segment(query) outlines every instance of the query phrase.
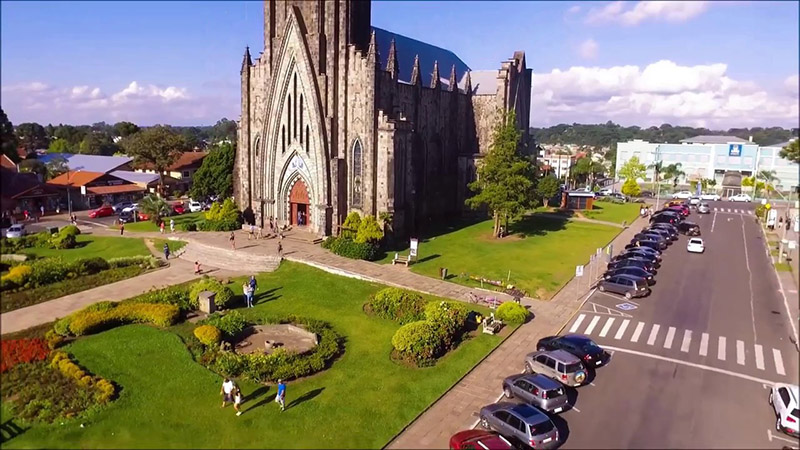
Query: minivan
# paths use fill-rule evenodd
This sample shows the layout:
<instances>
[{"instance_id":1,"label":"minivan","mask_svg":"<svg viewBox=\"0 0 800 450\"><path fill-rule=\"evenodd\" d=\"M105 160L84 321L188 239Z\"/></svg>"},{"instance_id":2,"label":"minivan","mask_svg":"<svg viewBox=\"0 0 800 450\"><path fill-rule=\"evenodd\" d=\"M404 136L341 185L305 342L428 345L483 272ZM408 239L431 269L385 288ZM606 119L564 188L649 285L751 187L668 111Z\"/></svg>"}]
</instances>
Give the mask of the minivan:
<instances>
[{"instance_id":1,"label":"minivan","mask_svg":"<svg viewBox=\"0 0 800 450\"><path fill-rule=\"evenodd\" d=\"M599 280L597 287L600 292L611 292L624 295L626 299L631 299L635 297L644 297L650 293L650 289L647 285L647 280L641 278L637 278L627 275L617 275L605 280Z\"/></svg>"}]
</instances>

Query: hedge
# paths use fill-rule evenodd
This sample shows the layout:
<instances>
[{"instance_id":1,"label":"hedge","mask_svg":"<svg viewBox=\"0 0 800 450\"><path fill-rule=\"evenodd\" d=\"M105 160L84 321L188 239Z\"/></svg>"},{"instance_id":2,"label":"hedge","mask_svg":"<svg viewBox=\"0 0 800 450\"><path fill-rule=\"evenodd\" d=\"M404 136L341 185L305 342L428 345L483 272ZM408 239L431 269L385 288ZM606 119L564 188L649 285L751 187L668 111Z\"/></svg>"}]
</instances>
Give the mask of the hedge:
<instances>
[{"instance_id":1,"label":"hedge","mask_svg":"<svg viewBox=\"0 0 800 450\"><path fill-rule=\"evenodd\" d=\"M396 353L402 359L414 363L419 366L429 365L455 346L465 331L470 311L466 306L458 302L442 301L428 303L424 309L424 320L408 323L397 330L392 338L392 344Z\"/></svg>"},{"instance_id":2,"label":"hedge","mask_svg":"<svg viewBox=\"0 0 800 450\"><path fill-rule=\"evenodd\" d=\"M396 321L401 324L405 324L411 322L424 319L424 311L426 303L425 299L419 294L409 291L397 288L390 287L378 291L365 305L365 310L370 313L382 318Z\"/></svg>"},{"instance_id":3,"label":"hedge","mask_svg":"<svg viewBox=\"0 0 800 450\"><path fill-rule=\"evenodd\" d=\"M112 258L107 261L111 268L127 267L136 265L145 268L151 269L159 267L163 264L162 260L151 255L145 256L133 256Z\"/></svg>"},{"instance_id":4,"label":"hedge","mask_svg":"<svg viewBox=\"0 0 800 450\"><path fill-rule=\"evenodd\" d=\"M182 311L189 311L196 308L197 302L193 305L190 299L188 286L177 285L164 288L156 289L125 300L121 303L142 303L165 304L173 305L177 307Z\"/></svg>"},{"instance_id":5,"label":"hedge","mask_svg":"<svg viewBox=\"0 0 800 450\"><path fill-rule=\"evenodd\" d=\"M96 391L94 398L97 403L103 404L112 399L116 391L113 383L101 377L92 375L84 370L70 359L68 355L63 352L57 351L52 354L51 367L58 370L66 376L72 378L79 383L84 386L92 388Z\"/></svg>"},{"instance_id":6,"label":"hedge","mask_svg":"<svg viewBox=\"0 0 800 450\"><path fill-rule=\"evenodd\" d=\"M233 338L239 335L247 325L247 322L239 311L233 310L226 314L214 313L207 318L199 322L201 324L211 325L217 328L229 338Z\"/></svg>"},{"instance_id":7,"label":"hedge","mask_svg":"<svg viewBox=\"0 0 800 450\"><path fill-rule=\"evenodd\" d=\"M212 325L202 325L194 329L193 333L196 338L203 344L207 346L211 346L215 345L219 343L221 339L221 333L220 329Z\"/></svg>"},{"instance_id":8,"label":"hedge","mask_svg":"<svg viewBox=\"0 0 800 450\"><path fill-rule=\"evenodd\" d=\"M187 223L183 223L179 224L179 230L189 232L197 231L198 227L196 222L185 222Z\"/></svg>"},{"instance_id":9,"label":"hedge","mask_svg":"<svg viewBox=\"0 0 800 450\"><path fill-rule=\"evenodd\" d=\"M224 308L229 305L234 296L233 291L228 287L224 285L217 280L209 277L205 277L191 286L189 297L190 304L195 308L199 307L199 302L198 298L201 291L211 291L216 293L214 300L215 305L219 308Z\"/></svg>"},{"instance_id":10,"label":"hedge","mask_svg":"<svg viewBox=\"0 0 800 450\"><path fill-rule=\"evenodd\" d=\"M46 231L43 231L38 233L10 239L3 237L5 238L0 239L0 252L5 254L10 253L15 253L23 249L35 247L44 248L49 247L49 241L51 237L50 233Z\"/></svg>"},{"instance_id":11,"label":"hedge","mask_svg":"<svg viewBox=\"0 0 800 450\"><path fill-rule=\"evenodd\" d=\"M133 323L149 323L163 327L169 326L177 322L181 312L177 306L165 304L131 303L102 303L90 306L59 320L54 327L54 331L59 334L65 336L73 335L80 336L107 329L115 326Z\"/></svg>"},{"instance_id":12,"label":"hedge","mask_svg":"<svg viewBox=\"0 0 800 450\"><path fill-rule=\"evenodd\" d=\"M521 305L515 302L503 302L498 308L495 316L497 319L510 324L522 324L527 320L529 313L528 309Z\"/></svg>"},{"instance_id":13,"label":"hedge","mask_svg":"<svg viewBox=\"0 0 800 450\"><path fill-rule=\"evenodd\" d=\"M331 238L324 242L324 248L328 249L335 254L352 259L358 259L372 261L378 259L379 247L377 244L368 242L358 243L348 238L342 237Z\"/></svg>"}]
</instances>

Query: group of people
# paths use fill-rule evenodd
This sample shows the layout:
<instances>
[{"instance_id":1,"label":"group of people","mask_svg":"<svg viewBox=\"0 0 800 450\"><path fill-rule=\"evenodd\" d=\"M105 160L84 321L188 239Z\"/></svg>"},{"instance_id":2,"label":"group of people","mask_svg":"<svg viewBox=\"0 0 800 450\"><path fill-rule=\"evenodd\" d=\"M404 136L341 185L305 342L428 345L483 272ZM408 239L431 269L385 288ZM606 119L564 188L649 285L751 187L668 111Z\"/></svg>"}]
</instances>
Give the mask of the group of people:
<instances>
[{"instance_id":1,"label":"group of people","mask_svg":"<svg viewBox=\"0 0 800 450\"><path fill-rule=\"evenodd\" d=\"M165 229L166 225L164 220L160 220L159 226L160 232L161 234L165 234ZM173 233L175 232L175 222L171 217L169 225L170 229L170 232Z\"/></svg>"},{"instance_id":2,"label":"group of people","mask_svg":"<svg viewBox=\"0 0 800 450\"><path fill-rule=\"evenodd\" d=\"M649 216L652 214L652 207L648 206L641 206L640 209L640 216L644 217Z\"/></svg>"},{"instance_id":3,"label":"group of people","mask_svg":"<svg viewBox=\"0 0 800 450\"><path fill-rule=\"evenodd\" d=\"M225 378L221 387L220 393L223 397L222 406L223 409L228 403L232 403L236 412L236 416L240 416L242 413L241 408L244 398L240 388L234 381L229 378ZM277 393L275 398L275 402L279 403L282 412L285 410L285 402L286 386L280 378L277 385Z\"/></svg>"},{"instance_id":4,"label":"group of people","mask_svg":"<svg viewBox=\"0 0 800 450\"><path fill-rule=\"evenodd\" d=\"M257 284L255 276L251 276L250 279L243 284L243 291L246 304L246 307L252 308L254 304L254 295L257 289Z\"/></svg>"}]
</instances>

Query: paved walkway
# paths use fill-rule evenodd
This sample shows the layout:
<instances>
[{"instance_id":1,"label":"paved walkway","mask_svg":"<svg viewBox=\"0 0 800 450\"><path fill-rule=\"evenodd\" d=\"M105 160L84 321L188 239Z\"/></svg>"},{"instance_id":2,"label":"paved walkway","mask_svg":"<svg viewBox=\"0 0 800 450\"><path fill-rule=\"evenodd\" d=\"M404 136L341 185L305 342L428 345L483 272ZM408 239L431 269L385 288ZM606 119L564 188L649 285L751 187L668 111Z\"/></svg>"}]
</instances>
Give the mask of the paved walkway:
<instances>
[{"instance_id":1,"label":"paved walkway","mask_svg":"<svg viewBox=\"0 0 800 450\"><path fill-rule=\"evenodd\" d=\"M592 223L615 227L618 228L624 228L623 225L615 222L611 222L587 218L580 213L581 212L576 212L574 216L569 216L562 214L558 213L544 212L539 212L532 214L538 217L557 219L571 221Z\"/></svg>"}]
</instances>

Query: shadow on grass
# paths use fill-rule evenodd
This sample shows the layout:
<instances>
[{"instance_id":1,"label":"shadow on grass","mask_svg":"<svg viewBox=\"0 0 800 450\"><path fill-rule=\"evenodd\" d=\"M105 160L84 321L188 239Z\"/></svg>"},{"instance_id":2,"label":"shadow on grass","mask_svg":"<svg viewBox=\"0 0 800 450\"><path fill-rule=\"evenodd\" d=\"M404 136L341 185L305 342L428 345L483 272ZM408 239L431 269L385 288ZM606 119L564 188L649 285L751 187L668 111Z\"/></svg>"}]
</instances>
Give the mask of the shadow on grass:
<instances>
[{"instance_id":1,"label":"shadow on grass","mask_svg":"<svg viewBox=\"0 0 800 450\"><path fill-rule=\"evenodd\" d=\"M435 259L440 257L442 255L436 254L432 254L418 260L417 263L420 263Z\"/></svg>"},{"instance_id":2,"label":"shadow on grass","mask_svg":"<svg viewBox=\"0 0 800 450\"><path fill-rule=\"evenodd\" d=\"M297 406L316 397L323 392L325 388L318 388L307 392L301 396L291 402L287 405L287 409L289 409Z\"/></svg>"},{"instance_id":3,"label":"shadow on grass","mask_svg":"<svg viewBox=\"0 0 800 450\"><path fill-rule=\"evenodd\" d=\"M573 212L568 210L569 215L563 215L563 217L558 217L552 214L545 216L539 213L531 214L516 222L512 223L509 227L509 236L527 237L532 236L542 236L552 232L564 230Z\"/></svg>"},{"instance_id":4,"label":"shadow on grass","mask_svg":"<svg viewBox=\"0 0 800 450\"><path fill-rule=\"evenodd\" d=\"M254 391L248 395L243 399L245 402L249 402L257 399L262 396L263 396L269 391L269 387L267 386L260 386Z\"/></svg>"},{"instance_id":5,"label":"shadow on grass","mask_svg":"<svg viewBox=\"0 0 800 450\"><path fill-rule=\"evenodd\" d=\"M267 302L273 301L278 299L282 296L275 293L279 290L283 288L279 286L260 293L254 296L254 305Z\"/></svg>"},{"instance_id":6,"label":"shadow on grass","mask_svg":"<svg viewBox=\"0 0 800 450\"><path fill-rule=\"evenodd\" d=\"M412 237L417 236L421 242L425 243L440 236L448 234L487 220L487 217L481 217L475 216L466 218L456 219L448 223L433 225L428 228L416 233L412 233ZM388 254L405 251L409 248L409 243L408 239L401 239L389 244L384 245L377 259L383 259Z\"/></svg>"},{"instance_id":7,"label":"shadow on grass","mask_svg":"<svg viewBox=\"0 0 800 450\"><path fill-rule=\"evenodd\" d=\"M10 419L0 424L0 443L5 443L26 432L28 428L23 428L13 422L13 419Z\"/></svg>"}]
</instances>

